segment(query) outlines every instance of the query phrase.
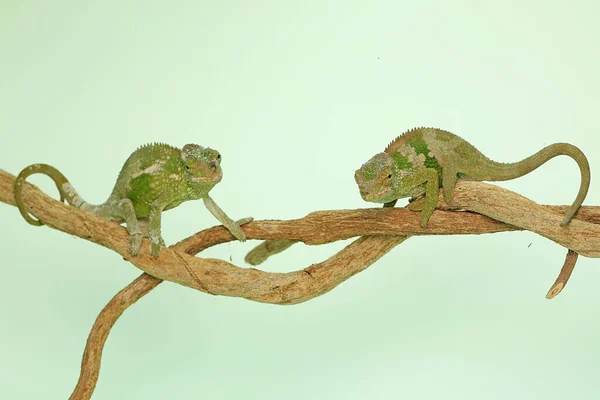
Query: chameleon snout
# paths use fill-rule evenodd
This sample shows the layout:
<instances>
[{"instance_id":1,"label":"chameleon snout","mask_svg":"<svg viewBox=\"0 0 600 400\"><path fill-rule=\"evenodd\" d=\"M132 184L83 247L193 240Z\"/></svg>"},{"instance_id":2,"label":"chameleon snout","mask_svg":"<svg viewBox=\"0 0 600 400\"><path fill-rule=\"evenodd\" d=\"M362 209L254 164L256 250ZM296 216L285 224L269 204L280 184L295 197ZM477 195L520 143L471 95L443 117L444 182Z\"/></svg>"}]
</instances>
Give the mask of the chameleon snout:
<instances>
[{"instance_id":1,"label":"chameleon snout","mask_svg":"<svg viewBox=\"0 0 600 400\"><path fill-rule=\"evenodd\" d=\"M372 196L372 190L369 189L369 188L359 184L359 192L364 201L370 201Z\"/></svg>"},{"instance_id":2,"label":"chameleon snout","mask_svg":"<svg viewBox=\"0 0 600 400\"><path fill-rule=\"evenodd\" d=\"M356 170L354 176L355 181L360 187L363 180L363 178L361 170L359 169L360 170Z\"/></svg>"},{"instance_id":3,"label":"chameleon snout","mask_svg":"<svg viewBox=\"0 0 600 400\"><path fill-rule=\"evenodd\" d=\"M368 189L363 181L362 177L361 170L357 170L354 175L354 178L359 188L359 192L361 196L365 201L369 195L370 190L368 190Z\"/></svg>"}]
</instances>

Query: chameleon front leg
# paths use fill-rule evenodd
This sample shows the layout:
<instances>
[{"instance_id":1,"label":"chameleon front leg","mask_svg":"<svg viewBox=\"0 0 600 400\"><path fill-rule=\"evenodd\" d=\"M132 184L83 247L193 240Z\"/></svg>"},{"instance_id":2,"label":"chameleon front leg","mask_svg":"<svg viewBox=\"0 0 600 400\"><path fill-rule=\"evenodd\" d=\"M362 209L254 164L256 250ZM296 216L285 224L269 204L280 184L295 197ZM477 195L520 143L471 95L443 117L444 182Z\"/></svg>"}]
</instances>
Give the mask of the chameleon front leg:
<instances>
[{"instance_id":1,"label":"chameleon front leg","mask_svg":"<svg viewBox=\"0 0 600 400\"><path fill-rule=\"evenodd\" d=\"M402 181L402 185L406 187L411 187L415 188L420 186L425 185L425 201L421 208L410 208L413 210L420 210L420 225L422 228L426 228L429 220L439 200L439 180L437 171L433 168L426 168L406 178Z\"/></svg>"},{"instance_id":2,"label":"chameleon front leg","mask_svg":"<svg viewBox=\"0 0 600 400\"><path fill-rule=\"evenodd\" d=\"M394 200L393 200L389 202L383 204L383 207L387 208L391 208L395 206L398 200L398 199Z\"/></svg>"},{"instance_id":3,"label":"chameleon front leg","mask_svg":"<svg viewBox=\"0 0 600 400\"><path fill-rule=\"evenodd\" d=\"M115 217L125 220L127 230L130 236L130 243L129 252L134 256L138 255L143 236L143 233L139 225L131 199L126 198L118 201L112 204L108 203L100 207L98 214L106 218L111 219Z\"/></svg>"},{"instance_id":4,"label":"chameleon front leg","mask_svg":"<svg viewBox=\"0 0 600 400\"><path fill-rule=\"evenodd\" d=\"M451 208L458 208L457 204L454 202L453 197L454 190L458 179L458 172L454 169L450 167L444 167L442 174L442 184L444 199L447 205Z\"/></svg>"},{"instance_id":5,"label":"chameleon front leg","mask_svg":"<svg viewBox=\"0 0 600 400\"><path fill-rule=\"evenodd\" d=\"M151 254L153 258L158 258L160 253L161 243L164 244L161 235L161 215L164 208L164 203L160 199L155 201L151 204L149 217L148 220L148 236L150 240L151 244Z\"/></svg>"},{"instance_id":6,"label":"chameleon front leg","mask_svg":"<svg viewBox=\"0 0 600 400\"><path fill-rule=\"evenodd\" d=\"M206 207L217 219L222 225L228 229L235 238L242 242L246 240L245 234L239 225L234 221L229 218L225 213L214 201L210 196L206 195L203 199L204 203ZM246 222L247 218L242 221Z\"/></svg>"},{"instance_id":7,"label":"chameleon front leg","mask_svg":"<svg viewBox=\"0 0 600 400\"><path fill-rule=\"evenodd\" d=\"M149 221L146 217L142 219L138 219L138 223L142 232L143 236L143 237L150 238L149 229ZM166 247L166 245L163 239L161 233L160 237L159 242L160 247Z\"/></svg>"}]
</instances>

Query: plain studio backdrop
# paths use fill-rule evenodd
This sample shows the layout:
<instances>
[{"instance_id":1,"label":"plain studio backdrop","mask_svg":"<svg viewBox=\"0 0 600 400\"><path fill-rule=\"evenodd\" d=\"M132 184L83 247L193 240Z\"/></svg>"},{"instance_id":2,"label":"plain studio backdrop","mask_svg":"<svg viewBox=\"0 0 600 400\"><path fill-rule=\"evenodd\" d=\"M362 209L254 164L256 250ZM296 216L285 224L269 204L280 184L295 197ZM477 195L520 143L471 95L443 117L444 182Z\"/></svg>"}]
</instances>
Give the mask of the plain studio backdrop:
<instances>
[{"instance_id":1,"label":"plain studio backdrop","mask_svg":"<svg viewBox=\"0 0 600 400\"><path fill-rule=\"evenodd\" d=\"M353 178L354 170L402 132L416 126L434 126L458 133L495 161L517 161L554 142L570 142L582 148L591 162L593 180L585 205L599 204L600 144L598 125L600 81L598 1L516 1L493 2L462 1L293 1L186 1L26 2L3 0L0 6L0 168L16 174L29 163L46 162L60 169L88 202L104 202L126 157L141 144L158 141L178 146L194 142L220 150L225 179L212 192L212 196L231 218L291 219L316 210L376 207L361 200ZM567 288L553 301L544 297L561 268L567 249L527 231L480 236L415 237L397 247L370 268L321 297L296 306L267 305L236 298L216 297L166 282L125 312L107 340L94 399L439 399L599 399L600 322L600 261L581 257ZM0 203L0 236L2 287L0 291L0 399L65 399L77 381L83 348L94 319L109 299L141 273L112 251L52 229L27 225L15 208ZM544 204L571 204L577 192L581 176L574 161L560 156L524 178L499 184ZM163 237L170 244L217 223L201 202L189 202L163 215ZM260 266L268 271L292 271L326 259L349 242L313 247L298 245ZM242 258L258 241L228 243L200 253L246 267ZM56 198L56 191L48 177L30 179Z\"/></svg>"}]
</instances>

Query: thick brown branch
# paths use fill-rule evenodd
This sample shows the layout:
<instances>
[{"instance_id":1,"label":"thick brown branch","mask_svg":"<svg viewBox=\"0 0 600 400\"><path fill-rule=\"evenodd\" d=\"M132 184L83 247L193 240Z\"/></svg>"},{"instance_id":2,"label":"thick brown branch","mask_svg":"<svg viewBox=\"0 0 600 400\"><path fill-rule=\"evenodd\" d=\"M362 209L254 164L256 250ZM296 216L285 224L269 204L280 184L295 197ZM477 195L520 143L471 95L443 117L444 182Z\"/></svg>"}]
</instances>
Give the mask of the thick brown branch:
<instances>
[{"instance_id":1,"label":"thick brown branch","mask_svg":"<svg viewBox=\"0 0 600 400\"><path fill-rule=\"evenodd\" d=\"M105 342L112 327L123 312L127 308L161 283L160 279L144 273L122 290L106 305L97 318L88 338L82 361L80 378L69 400L86 400L90 399L96 385L99 375L102 352ZM315 283L313 297L321 295L332 289L340 283L371 265L375 261L408 237L401 236L377 236L360 238L332 257L321 263L313 265L299 272ZM295 302L292 298L289 302L285 300L287 296L293 296L298 292L303 292L293 280L285 286L273 286L272 290L279 292L284 300L278 304L291 304ZM319 286L318 282L327 282Z\"/></svg>"},{"instance_id":2,"label":"thick brown branch","mask_svg":"<svg viewBox=\"0 0 600 400\"><path fill-rule=\"evenodd\" d=\"M436 211L425 229L418 227L418 214L404 209L372 209L325 211L315 212L303 218L290 221L255 221L243 226L248 239L275 239L298 240L311 244L324 243L355 236L382 235L475 234L514 230L519 226L541 234L584 256L596 257L600 255L600 226L575 219L565 228L558 226L562 216L555 208L540 206L517 194L491 185L473 182L461 182L455 189L455 200L464 207L487 214L512 225L508 225L473 213ZM288 273L268 273L251 268L239 268L222 260L197 258L184 253L195 253L208 246L232 240L232 236L223 227L215 227L199 233L169 249L164 249L159 259L154 259L147 253L148 243L144 243L140 256L132 257L127 253L128 236L124 228L96 216L53 200L29 184L24 189L24 199L30 210L48 226L82 237L114 250L139 268L153 276L214 294L247 298L256 301L283 304L303 302L319 294L330 282L316 282L301 270ZM0 172L0 199L12 204L12 175ZM583 209L578 216L598 220L600 212L597 207ZM294 293L281 293L280 287L294 287ZM200 281L202 285L188 272L188 267Z\"/></svg>"},{"instance_id":3,"label":"thick brown branch","mask_svg":"<svg viewBox=\"0 0 600 400\"><path fill-rule=\"evenodd\" d=\"M94 390L98 378L103 347L112 327L116 321L125 310L161 283L161 280L144 273L130 284L114 296L97 317L88 338L82 360L81 373L76 387L70 397L70 400L86 400L90 398Z\"/></svg>"},{"instance_id":4,"label":"thick brown branch","mask_svg":"<svg viewBox=\"0 0 600 400\"><path fill-rule=\"evenodd\" d=\"M592 257L600 256L600 229L593 224L600 222L600 207L583 207L577 217L566 229L558 226L566 207L540 206L517 194L486 184L471 182L462 182L456 187L455 200L466 209L488 215L499 221L472 213L435 211L426 230L418 227L418 214L405 209L376 209L321 211L312 213L303 218L290 221L256 221L244 226L247 238L276 240L285 245L272 249L265 245L263 257L286 248L295 241L302 241L308 244L320 244L357 236L364 236L324 262L290 273L268 273L252 268L239 268L222 260L197 258L190 255L214 245L232 240L232 236L221 226L202 231L162 252L158 261L149 256L145 242L140 256L132 257L127 253L128 235L122 227L80 210L60 203L50 198L31 185L24 185L24 199L30 211L48 226L89 240L112 249L146 272L113 298L99 316L90 335L84 356L80 380L71 399L87 399L91 396L98 374L102 348L111 327L124 310L165 279L212 294L242 297L256 301L280 304L295 304L323 294L350 277L366 268L383 255L411 235L444 234L477 234L526 229L536 232L584 255ZM13 176L0 169L0 200L14 205L12 194ZM562 288L572 268L568 257L557 283Z\"/></svg>"},{"instance_id":5,"label":"thick brown branch","mask_svg":"<svg viewBox=\"0 0 600 400\"><path fill-rule=\"evenodd\" d=\"M513 192L491 185L478 182L463 181L458 184L456 188L454 199L462 208L491 217L496 220L534 232L558 243L567 248L587 257L600 257L600 225L581 220L588 212L591 207L584 207L566 227L559 226L565 213L556 211L552 207L539 205L525 197ZM594 214L598 207L593 207ZM598 220L594 217L594 222Z\"/></svg>"},{"instance_id":6,"label":"thick brown branch","mask_svg":"<svg viewBox=\"0 0 600 400\"><path fill-rule=\"evenodd\" d=\"M567 283L571 275L576 264L578 258L578 254L572 250L568 250L563 267L562 268L559 275L554 283L548 292L546 296L547 299L551 299L558 295L563 289Z\"/></svg>"},{"instance_id":7,"label":"thick brown branch","mask_svg":"<svg viewBox=\"0 0 600 400\"><path fill-rule=\"evenodd\" d=\"M561 227L557 221L561 221L569 206L542 206L516 193L480 182L462 181L456 186L454 199L465 210L483 214L476 216L483 219L474 219L475 213L459 213L436 210L427 229L414 228L416 214L404 208L394 227L404 233L417 235L432 234L466 234L489 233L513 230L530 230L589 257L599 257L600 208L587 206L581 207L577 214L578 221L574 220L566 227ZM253 265L259 265L269 257L286 249L294 242L274 239L261 243L247 254L246 261ZM386 217L396 214L386 214L387 211L394 213L398 211L381 208L382 215L371 214L376 219L377 229L384 229L388 227ZM446 207L440 190L440 202L437 207ZM303 221L313 216L320 216L322 212L317 212L308 215ZM452 232L443 232L444 227L451 227ZM484 214L494 219L483 217ZM468 225L460 225L461 221ZM463 219L457 219L460 214ZM380 224L382 219L386 222Z\"/></svg>"}]
</instances>

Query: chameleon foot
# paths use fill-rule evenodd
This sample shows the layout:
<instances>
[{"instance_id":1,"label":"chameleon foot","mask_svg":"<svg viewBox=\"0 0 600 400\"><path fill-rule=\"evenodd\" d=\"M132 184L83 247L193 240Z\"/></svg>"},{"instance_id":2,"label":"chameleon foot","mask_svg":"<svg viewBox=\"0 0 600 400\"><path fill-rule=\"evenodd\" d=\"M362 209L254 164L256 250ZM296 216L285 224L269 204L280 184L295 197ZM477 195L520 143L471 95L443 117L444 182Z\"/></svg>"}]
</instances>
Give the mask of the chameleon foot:
<instances>
[{"instance_id":1,"label":"chameleon foot","mask_svg":"<svg viewBox=\"0 0 600 400\"><path fill-rule=\"evenodd\" d=\"M240 226L244 225L252 221L253 221L253 217L247 217L240 219L235 222Z\"/></svg>"},{"instance_id":2,"label":"chameleon foot","mask_svg":"<svg viewBox=\"0 0 600 400\"><path fill-rule=\"evenodd\" d=\"M242 242L246 241L246 236L244 232L239 225L235 224L228 228L231 234L238 240Z\"/></svg>"},{"instance_id":3,"label":"chameleon foot","mask_svg":"<svg viewBox=\"0 0 600 400\"><path fill-rule=\"evenodd\" d=\"M130 242L129 251L131 255L136 256L139 254L139 250L141 246L143 235L141 232L137 233L130 236Z\"/></svg>"},{"instance_id":4,"label":"chameleon foot","mask_svg":"<svg viewBox=\"0 0 600 400\"><path fill-rule=\"evenodd\" d=\"M246 241L246 236L242 229L241 230L241 225L247 224L253 220L253 217L247 217L238 220L232 223L225 225L225 226L236 239L242 242Z\"/></svg>"},{"instance_id":5,"label":"chameleon foot","mask_svg":"<svg viewBox=\"0 0 600 400\"><path fill-rule=\"evenodd\" d=\"M159 235L158 239L154 238L150 238L151 242L150 250L153 258L158 258L160 254L160 251L161 247L166 247L165 243L161 235L160 237Z\"/></svg>"}]
</instances>

